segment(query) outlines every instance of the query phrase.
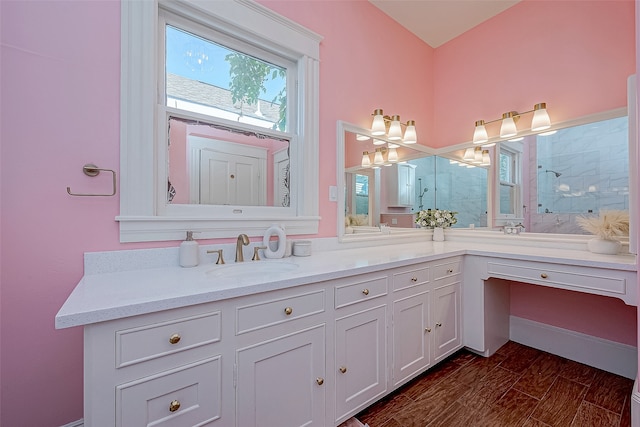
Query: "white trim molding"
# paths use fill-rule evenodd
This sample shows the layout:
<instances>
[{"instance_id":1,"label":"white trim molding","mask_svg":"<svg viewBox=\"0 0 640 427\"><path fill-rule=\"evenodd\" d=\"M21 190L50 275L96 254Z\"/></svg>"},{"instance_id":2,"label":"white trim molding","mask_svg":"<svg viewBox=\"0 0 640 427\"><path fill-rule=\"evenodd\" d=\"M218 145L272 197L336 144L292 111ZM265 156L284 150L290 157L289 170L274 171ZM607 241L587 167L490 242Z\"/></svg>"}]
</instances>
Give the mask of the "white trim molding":
<instances>
[{"instance_id":1,"label":"white trim molding","mask_svg":"<svg viewBox=\"0 0 640 427\"><path fill-rule=\"evenodd\" d=\"M560 356L619 375L632 379L636 378L637 370L637 348L629 345L608 340L514 316L510 316L510 340Z\"/></svg>"},{"instance_id":2,"label":"white trim molding","mask_svg":"<svg viewBox=\"0 0 640 427\"><path fill-rule=\"evenodd\" d=\"M84 425L83 419L81 419L64 425L59 427L83 427Z\"/></svg>"}]
</instances>

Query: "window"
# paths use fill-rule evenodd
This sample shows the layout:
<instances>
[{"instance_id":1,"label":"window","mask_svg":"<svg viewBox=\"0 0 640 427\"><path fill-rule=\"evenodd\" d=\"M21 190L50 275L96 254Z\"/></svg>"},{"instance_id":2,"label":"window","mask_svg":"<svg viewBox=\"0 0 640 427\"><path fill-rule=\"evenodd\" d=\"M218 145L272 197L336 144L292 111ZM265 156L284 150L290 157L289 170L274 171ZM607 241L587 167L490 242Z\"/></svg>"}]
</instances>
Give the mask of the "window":
<instances>
[{"instance_id":1,"label":"window","mask_svg":"<svg viewBox=\"0 0 640 427\"><path fill-rule=\"evenodd\" d=\"M313 234L318 230L318 96L319 44L321 37L251 1L196 2L152 1L122 3L121 149L120 220L120 241L183 240L185 230L196 231L199 238L235 237L239 233L261 235L274 221L284 225L288 234ZM244 150L241 157L258 158L255 178L271 177L267 181L244 180L242 185L262 189L246 205L218 202L220 194L206 195L197 193L203 189L221 187L219 179L212 185L186 185L182 190L176 184L181 178L172 176L177 171L169 138L179 125L186 126L188 132L197 126L198 136L207 129L215 130L218 141L220 132L262 140L263 145L258 149ZM185 159L184 176L193 177L193 156L188 142L178 152ZM261 149L277 151L273 156L257 154ZM227 138L216 146L229 147ZM235 194L245 194L242 186ZM194 205L193 200L205 201Z\"/></svg>"}]
</instances>

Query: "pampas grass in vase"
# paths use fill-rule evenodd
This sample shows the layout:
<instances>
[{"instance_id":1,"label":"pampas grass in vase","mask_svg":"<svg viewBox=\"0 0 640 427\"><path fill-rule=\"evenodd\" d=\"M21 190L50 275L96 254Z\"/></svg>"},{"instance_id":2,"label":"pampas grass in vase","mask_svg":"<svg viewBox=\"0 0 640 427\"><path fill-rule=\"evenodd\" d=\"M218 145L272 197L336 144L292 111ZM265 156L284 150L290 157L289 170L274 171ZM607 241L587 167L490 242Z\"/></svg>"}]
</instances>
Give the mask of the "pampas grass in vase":
<instances>
[{"instance_id":1,"label":"pampas grass in vase","mask_svg":"<svg viewBox=\"0 0 640 427\"><path fill-rule=\"evenodd\" d=\"M605 254L615 254L619 251L621 244L618 238L622 236L628 236L629 232L629 215L627 211L617 210L601 210L598 216L590 217L580 217L576 218L577 224L584 230L596 236L597 237L588 241L587 246L591 252Z\"/></svg>"}]
</instances>

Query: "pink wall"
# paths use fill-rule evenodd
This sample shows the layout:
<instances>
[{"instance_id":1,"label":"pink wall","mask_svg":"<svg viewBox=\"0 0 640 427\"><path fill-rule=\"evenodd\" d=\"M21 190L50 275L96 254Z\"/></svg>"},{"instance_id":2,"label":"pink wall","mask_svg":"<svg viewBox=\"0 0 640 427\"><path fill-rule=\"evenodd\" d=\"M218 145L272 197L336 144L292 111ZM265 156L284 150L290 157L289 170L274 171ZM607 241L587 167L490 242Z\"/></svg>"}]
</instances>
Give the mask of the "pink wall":
<instances>
[{"instance_id":1,"label":"pink wall","mask_svg":"<svg viewBox=\"0 0 640 427\"><path fill-rule=\"evenodd\" d=\"M438 147L471 141L475 120L493 120L510 110L523 111L530 110L537 102L546 102L551 120L560 121L626 106L626 78L635 72L634 19L634 0L614 1L548 1L526 0L437 49L435 55L435 89L434 93L436 130L434 142ZM488 126L489 133L495 135L499 130L499 122ZM523 116L521 123L530 124L531 114Z\"/></svg>"},{"instance_id":2,"label":"pink wall","mask_svg":"<svg viewBox=\"0 0 640 427\"><path fill-rule=\"evenodd\" d=\"M62 1L0 1L1 90L0 201L2 205L0 245L0 336L1 426L59 426L82 417L82 329L54 330L54 316L83 274L83 252L166 246L176 246L177 242L142 244L120 244L116 217L119 211L118 197L76 198L66 195L66 185L79 192L109 191L109 177L86 178L80 168L88 162L119 170L119 1L113 0L94 2ZM328 201L328 187L336 182L335 145L336 119L344 120L367 127L375 107L416 121L421 143L438 146L461 142L467 130L457 123L469 123L486 114L488 119L508 109L547 100L553 118L584 115L597 102L601 110L623 105L623 83L617 78L632 73L636 65L613 66L599 55L624 50L632 62L633 22L627 23L633 6L612 2L587 19L593 42L571 50L571 55L598 56L598 61L579 60L579 67L597 68L579 88L588 89L585 100L578 89L564 90L571 82L555 80L557 69L571 66L574 60L552 65L532 59L528 45L537 31L522 31L528 19L519 19L519 26L505 25L500 43L518 42L510 63L496 69L491 59L500 44L486 45L471 36L457 40L434 51L364 0L350 1L264 1L264 5L322 34L320 75L321 83L320 126L320 203L322 220L318 237L336 236L336 204ZM522 74L505 90L494 85L505 69L517 68ZM563 36L571 37L565 25L573 25L592 2L572 2L578 11L562 25ZM531 86L534 72L545 69L552 84L534 92ZM609 8L626 10L615 14L615 31L599 22ZM502 14L516 18L516 10L541 19L526 3ZM483 56L468 57L471 44L485 52ZM491 96L468 91L473 82ZM478 26L477 38L489 31ZM410 57L411 66L396 65ZM561 31L542 25L553 34ZM454 115L461 121L451 125ZM392 52L397 61L387 59ZM558 2L540 2L549 6Z\"/></svg>"},{"instance_id":3,"label":"pink wall","mask_svg":"<svg viewBox=\"0 0 640 427\"><path fill-rule=\"evenodd\" d=\"M109 191L110 177L86 178L80 170L87 161L119 171L119 137L120 9L118 0L91 2L65 1L0 1L1 28L2 84L1 165L0 170L2 205L1 225L2 268L0 272L1 404L0 426L60 426L82 417L82 329L54 330L54 316L83 274L83 252L166 246L177 246L177 242L142 244L120 244L116 217L120 211L118 197L96 198L76 198L66 195L66 185L79 192ZM375 107L418 121L418 131L426 138L432 127L431 90L433 50L365 1L336 1L328 2L269 2L265 4L325 36L321 46L320 165L320 195L322 220L318 236L336 236L336 204L328 202L328 186L336 184L335 147L336 121L340 119L366 126ZM401 58L413 56L413 66L399 74L396 65L373 54L393 51Z\"/></svg>"}]
</instances>

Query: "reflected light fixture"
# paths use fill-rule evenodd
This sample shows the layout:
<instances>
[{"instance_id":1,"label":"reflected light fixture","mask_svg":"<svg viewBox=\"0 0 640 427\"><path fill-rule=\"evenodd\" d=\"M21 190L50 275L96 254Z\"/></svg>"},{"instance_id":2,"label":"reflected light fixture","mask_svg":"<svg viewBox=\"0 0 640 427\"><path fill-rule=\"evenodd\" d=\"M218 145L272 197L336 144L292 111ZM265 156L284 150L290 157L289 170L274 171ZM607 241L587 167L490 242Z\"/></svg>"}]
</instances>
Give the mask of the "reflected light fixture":
<instances>
[{"instance_id":1,"label":"reflected light fixture","mask_svg":"<svg viewBox=\"0 0 640 427\"><path fill-rule=\"evenodd\" d=\"M361 134L357 134L356 136L356 140L359 141L365 141L370 139L370 137L366 135Z\"/></svg>"},{"instance_id":2,"label":"reflected light fixture","mask_svg":"<svg viewBox=\"0 0 640 427\"><path fill-rule=\"evenodd\" d=\"M376 148L374 158L374 162L372 162L376 165L383 165L384 163L384 159L382 153L382 149L380 148Z\"/></svg>"},{"instance_id":3,"label":"reflected light fixture","mask_svg":"<svg viewBox=\"0 0 640 427\"><path fill-rule=\"evenodd\" d=\"M396 150L396 148L390 148L388 149L387 158L388 162L393 163L397 163L398 161L398 154Z\"/></svg>"},{"instance_id":4,"label":"reflected light fixture","mask_svg":"<svg viewBox=\"0 0 640 427\"><path fill-rule=\"evenodd\" d=\"M487 142L489 138L486 128L487 124L501 121L500 138L508 138L516 136L518 132L516 123L523 114L534 113L531 124L531 132L538 132L550 128L551 124L545 103L539 103L534 105L534 109L520 113L514 111L510 111L503 114L501 118L486 122L482 120L475 121L475 126L473 140L473 144L483 144Z\"/></svg>"},{"instance_id":5,"label":"reflected light fixture","mask_svg":"<svg viewBox=\"0 0 640 427\"><path fill-rule=\"evenodd\" d=\"M382 109L376 109L373 113L373 120L371 128L371 135L378 136L386 135L389 140L394 141L401 141L406 144L412 144L417 143L417 135L414 120L410 120L405 123L400 122L400 116L398 115L389 116L384 114ZM402 132L402 127L406 128L403 136Z\"/></svg>"},{"instance_id":6,"label":"reflected light fixture","mask_svg":"<svg viewBox=\"0 0 640 427\"><path fill-rule=\"evenodd\" d=\"M363 154L361 162L361 166L364 168L370 167L371 166L371 162L368 151L364 151Z\"/></svg>"}]
</instances>

